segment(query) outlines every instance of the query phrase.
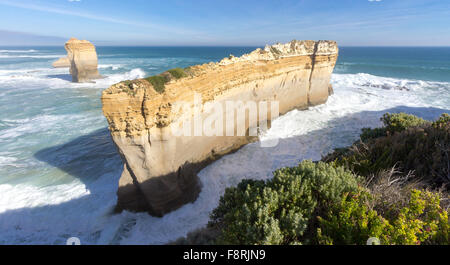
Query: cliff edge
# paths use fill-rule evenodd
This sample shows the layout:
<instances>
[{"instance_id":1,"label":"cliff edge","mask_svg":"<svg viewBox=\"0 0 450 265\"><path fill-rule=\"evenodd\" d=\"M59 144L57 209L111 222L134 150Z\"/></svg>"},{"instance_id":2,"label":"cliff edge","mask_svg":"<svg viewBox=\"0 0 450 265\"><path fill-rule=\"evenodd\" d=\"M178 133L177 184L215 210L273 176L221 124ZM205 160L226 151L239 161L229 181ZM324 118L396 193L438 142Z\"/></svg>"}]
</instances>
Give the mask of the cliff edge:
<instances>
[{"instance_id":1,"label":"cliff edge","mask_svg":"<svg viewBox=\"0 0 450 265\"><path fill-rule=\"evenodd\" d=\"M236 150L254 138L252 134L262 121L272 119L276 104L276 114L283 114L295 108L303 109L326 102L333 88L328 84L338 56L338 47L335 41L292 41L285 44L275 44L239 57L230 56L216 63L193 66L183 69L173 69L153 77L118 83L103 91L102 96L103 112L109 124L109 130L124 163L124 169L119 182L117 210L146 211L154 215L160 216L196 199L201 188L197 174L204 166L223 155ZM196 129L196 124L211 122L212 108L219 114L210 127L216 134L203 134ZM242 102L244 106L244 115L239 116L239 106L235 109L226 107L229 102ZM260 116L263 110L261 102L268 102L268 114ZM256 120L251 118L252 101L258 116ZM238 133L236 128L244 129L244 133Z\"/></svg>"}]
</instances>

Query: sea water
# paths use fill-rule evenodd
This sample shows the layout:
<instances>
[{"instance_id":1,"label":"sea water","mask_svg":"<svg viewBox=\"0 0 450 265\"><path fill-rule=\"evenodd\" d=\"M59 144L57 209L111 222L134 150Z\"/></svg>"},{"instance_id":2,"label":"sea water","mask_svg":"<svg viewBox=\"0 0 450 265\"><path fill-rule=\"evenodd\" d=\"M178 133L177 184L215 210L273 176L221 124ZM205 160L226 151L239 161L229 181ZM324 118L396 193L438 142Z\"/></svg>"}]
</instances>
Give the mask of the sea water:
<instances>
[{"instance_id":1,"label":"sea water","mask_svg":"<svg viewBox=\"0 0 450 265\"><path fill-rule=\"evenodd\" d=\"M168 69L216 61L231 54L237 56L251 51L256 47L97 47L99 58L99 72L106 77L93 83L77 84L72 82L67 68L52 69L51 63L66 53L61 47L0 47L0 244L64 244L69 237L79 237L82 244L165 244L207 224L210 211L215 208L226 187L235 185L245 178L266 179L271 177L273 171L281 167L293 166L305 159L318 160L334 148L346 146L358 139L361 128L381 126L379 118L386 112L407 112L429 119L436 119L441 113L450 112L450 48L372 48L342 47L332 80L334 92L327 103L304 111L294 110L273 121L271 129L261 136L261 140L278 139L279 145L263 149L258 142L247 145L235 153L225 156L202 170L199 174L203 187L198 200L160 218L153 217L145 213L113 213L118 182L123 166L108 132L106 119L102 115L100 98L102 90L119 81L139 78L159 73Z\"/></svg>"}]
</instances>

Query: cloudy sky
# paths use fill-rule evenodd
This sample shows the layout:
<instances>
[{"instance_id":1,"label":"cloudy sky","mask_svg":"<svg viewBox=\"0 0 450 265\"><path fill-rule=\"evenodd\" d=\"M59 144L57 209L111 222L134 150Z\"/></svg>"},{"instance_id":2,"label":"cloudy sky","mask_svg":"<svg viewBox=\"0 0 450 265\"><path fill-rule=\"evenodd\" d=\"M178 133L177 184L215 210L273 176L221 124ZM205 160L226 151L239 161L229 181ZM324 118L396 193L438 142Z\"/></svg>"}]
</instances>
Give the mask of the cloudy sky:
<instances>
[{"instance_id":1,"label":"cloudy sky","mask_svg":"<svg viewBox=\"0 0 450 265\"><path fill-rule=\"evenodd\" d=\"M437 1L433 0L248 0L132 0L123 1L102 0L0 0L0 45L59 45L72 36L93 41L96 45L202 45L215 46L219 45L248 46L261 45L268 43L288 41L294 39L328 39L337 40L341 46L450 46L450 0Z\"/></svg>"}]
</instances>

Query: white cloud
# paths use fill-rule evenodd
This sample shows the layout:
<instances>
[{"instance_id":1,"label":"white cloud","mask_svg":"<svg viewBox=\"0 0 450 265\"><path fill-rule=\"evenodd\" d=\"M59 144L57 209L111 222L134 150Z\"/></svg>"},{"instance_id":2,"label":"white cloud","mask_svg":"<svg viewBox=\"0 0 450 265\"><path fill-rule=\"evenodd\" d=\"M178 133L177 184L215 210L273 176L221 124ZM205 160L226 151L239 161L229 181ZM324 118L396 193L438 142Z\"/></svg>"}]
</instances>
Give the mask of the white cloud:
<instances>
[{"instance_id":1,"label":"white cloud","mask_svg":"<svg viewBox=\"0 0 450 265\"><path fill-rule=\"evenodd\" d=\"M81 0L68 0L68 2L81 2Z\"/></svg>"},{"instance_id":2,"label":"white cloud","mask_svg":"<svg viewBox=\"0 0 450 265\"><path fill-rule=\"evenodd\" d=\"M370 2L381 2L383 0L367 0ZM70 1L71 0L69 0L69 1Z\"/></svg>"}]
</instances>

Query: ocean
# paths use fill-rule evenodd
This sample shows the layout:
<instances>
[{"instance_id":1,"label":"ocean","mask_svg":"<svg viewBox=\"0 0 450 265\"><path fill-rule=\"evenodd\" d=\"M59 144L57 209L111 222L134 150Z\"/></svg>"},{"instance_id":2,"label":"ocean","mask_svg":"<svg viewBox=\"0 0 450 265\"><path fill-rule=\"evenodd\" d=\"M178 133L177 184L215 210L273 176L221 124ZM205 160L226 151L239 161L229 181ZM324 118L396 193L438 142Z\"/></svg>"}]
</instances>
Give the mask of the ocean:
<instances>
[{"instance_id":1,"label":"ocean","mask_svg":"<svg viewBox=\"0 0 450 265\"><path fill-rule=\"evenodd\" d=\"M106 77L94 83L80 84L71 83L68 69L50 67L53 61L65 55L64 47L0 47L0 244L65 244L68 237L79 237L82 244L165 244L207 224L210 211L216 207L220 196L228 186L235 185L245 178L262 179L270 178L273 171L281 167L293 166L305 159L318 160L334 148L348 146L358 139L361 128L381 126L380 117L387 112L406 112L428 119L434 119L444 112L450 113L450 48L342 47L332 79L334 93L325 104L302 111L294 110L273 121L271 129L261 136L262 140L278 138L280 143L274 148L261 148L258 143L248 144L235 153L225 156L202 170L199 175L203 188L197 200L161 218L153 217L145 213L113 213L118 182L122 169L122 164L108 132L106 119L102 115L100 98L102 90L119 81L139 78L159 73L171 68L217 61L231 54L238 56L251 51L256 47L96 47L99 58L99 72Z\"/></svg>"}]
</instances>

